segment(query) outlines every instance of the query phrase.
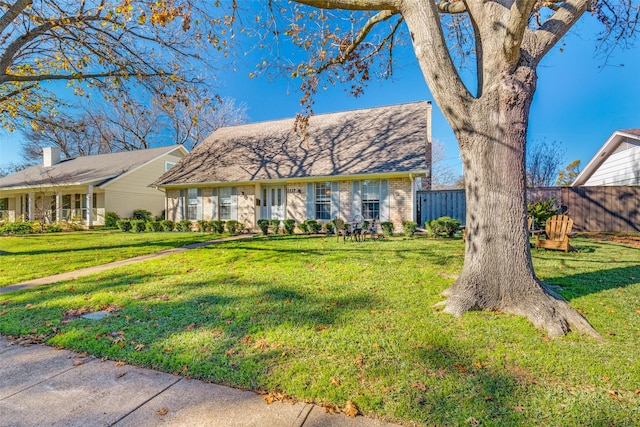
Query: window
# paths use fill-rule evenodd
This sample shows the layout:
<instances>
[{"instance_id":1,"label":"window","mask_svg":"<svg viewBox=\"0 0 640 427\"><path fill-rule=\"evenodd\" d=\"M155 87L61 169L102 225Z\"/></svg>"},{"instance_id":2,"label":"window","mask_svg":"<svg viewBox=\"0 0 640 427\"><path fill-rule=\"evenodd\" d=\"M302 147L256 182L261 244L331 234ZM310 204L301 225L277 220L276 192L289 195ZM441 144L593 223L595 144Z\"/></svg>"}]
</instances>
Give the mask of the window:
<instances>
[{"instance_id":1,"label":"window","mask_svg":"<svg viewBox=\"0 0 640 427\"><path fill-rule=\"evenodd\" d=\"M233 206L233 197L232 199L233 192L233 187L223 187L219 189L219 198L220 220L230 220L236 218L232 218Z\"/></svg>"},{"instance_id":2,"label":"window","mask_svg":"<svg viewBox=\"0 0 640 427\"><path fill-rule=\"evenodd\" d=\"M202 203L201 190L196 188L189 188L187 192L187 220L198 220L202 219Z\"/></svg>"},{"instance_id":3,"label":"window","mask_svg":"<svg viewBox=\"0 0 640 427\"><path fill-rule=\"evenodd\" d=\"M175 162L171 162L165 161L165 172L169 170L175 166L176 164Z\"/></svg>"},{"instance_id":4,"label":"window","mask_svg":"<svg viewBox=\"0 0 640 427\"><path fill-rule=\"evenodd\" d=\"M374 220L372 219L380 220L380 180L364 180L362 183L362 216L367 220Z\"/></svg>"},{"instance_id":5,"label":"window","mask_svg":"<svg viewBox=\"0 0 640 427\"><path fill-rule=\"evenodd\" d=\"M3 211L8 210L8 198L0 198L0 211Z\"/></svg>"},{"instance_id":6,"label":"window","mask_svg":"<svg viewBox=\"0 0 640 427\"><path fill-rule=\"evenodd\" d=\"M315 219L320 220L331 220L331 183L327 182L323 183L315 183Z\"/></svg>"}]
</instances>

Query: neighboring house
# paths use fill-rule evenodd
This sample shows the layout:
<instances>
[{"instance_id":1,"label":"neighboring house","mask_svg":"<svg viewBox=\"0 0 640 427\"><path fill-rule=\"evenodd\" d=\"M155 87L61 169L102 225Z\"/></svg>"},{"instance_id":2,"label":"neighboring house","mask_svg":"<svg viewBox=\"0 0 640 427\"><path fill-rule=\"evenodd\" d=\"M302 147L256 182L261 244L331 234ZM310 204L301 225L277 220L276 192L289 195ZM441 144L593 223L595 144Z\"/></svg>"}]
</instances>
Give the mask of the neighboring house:
<instances>
[{"instance_id":1,"label":"neighboring house","mask_svg":"<svg viewBox=\"0 0 640 427\"><path fill-rule=\"evenodd\" d=\"M640 129L616 130L576 178L570 186L603 186L640 185Z\"/></svg>"},{"instance_id":2,"label":"neighboring house","mask_svg":"<svg viewBox=\"0 0 640 427\"><path fill-rule=\"evenodd\" d=\"M293 219L299 223L307 219L315 219L325 223L338 216L348 221L360 214L366 220L393 221L398 227L403 221L415 220L416 178L430 179L431 130L431 102L417 102L406 104L312 116L302 137L294 119L288 119L220 128L153 184L167 192L167 218L171 220L239 220L247 229L256 229L258 219Z\"/></svg>"},{"instance_id":3,"label":"neighboring house","mask_svg":"<svg viewBox=\"0 0 640 427\"><path fill-rule=\"evenodd\" d=\"M56 148L43 148L43 163L7 176L0 178L0 220L39 220L47 223L62 220L74 220L81 221L88 226L104 224L105 212L112 211L123 217L130 217L134 209L145 209L159 216L165 207L164 194L149 185L183 158L188 152L182 145L174 145L165 147L62 159L60 150Z\"/></svg>"}]
</instances>

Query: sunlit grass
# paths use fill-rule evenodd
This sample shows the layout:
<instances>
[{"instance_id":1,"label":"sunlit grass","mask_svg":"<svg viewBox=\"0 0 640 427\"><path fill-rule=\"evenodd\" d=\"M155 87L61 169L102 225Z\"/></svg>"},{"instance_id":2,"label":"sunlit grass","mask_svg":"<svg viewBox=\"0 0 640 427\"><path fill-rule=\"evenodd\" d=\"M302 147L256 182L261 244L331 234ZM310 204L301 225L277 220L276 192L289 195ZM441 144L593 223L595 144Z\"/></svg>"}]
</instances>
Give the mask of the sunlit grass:
<instances>
[{"instance_id":1,"label":"sunlit grass","mask_svg":"<svg viewBox=\"0 0 640 427\"><path fill-rule=\"evenodd\" d=\"M351 399L363 413L409 424L448 425L617 425L635 425L640 417L640 249L574 238L578 253L532 251L536 272L548 283L559 286L574 308L578 308L604 337L602 342L573 333L552 341L523 318L491 312L470 312L458 319L432 308L462 266L463 244L460 240L435 240L425 239L338 243L332 238L285 237L229 242L30 291L0 296L0 333L7 335L30 335L49 344L236 387L265 391L279 391L299 399L341 406ZM76 310L111 309L115 314L98 322L69 316Z\"/></svg>"},{"instance_id":2,"label":"sunlit grass","mask_svg":"<svg viewBox=\"0 0 640 427\"><path fill-rule=\"evenodd\" d=\"M75 270L81 268L98 265L181 246L187 244L209 240L218 236L200 233L123 233L119 231L102 231L88 232L79 232L43 234L23 236L0 236L0 287L32 279Z\"/></svg>"}]
</instances>

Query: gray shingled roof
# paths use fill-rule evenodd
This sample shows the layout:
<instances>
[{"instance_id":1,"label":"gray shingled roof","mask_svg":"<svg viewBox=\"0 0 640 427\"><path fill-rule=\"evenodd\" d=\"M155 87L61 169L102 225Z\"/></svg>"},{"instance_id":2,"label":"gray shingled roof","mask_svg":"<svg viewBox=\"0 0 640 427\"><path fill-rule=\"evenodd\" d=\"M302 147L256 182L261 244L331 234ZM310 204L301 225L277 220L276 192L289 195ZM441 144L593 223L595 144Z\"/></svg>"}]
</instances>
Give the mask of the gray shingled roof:
<instances>
[{"instance_id":1,"label":"gray shingled roof","mask_svg":"<svg viewBox=\"0 0 640 427\"><path fill-rule=\"evenodd\" d=\"M59 163L49 167L45 167L41 164L4 177L0 179L0 190L7 190L12 188L35 187L57 185L88 184L101 185L156 158L176 149L177 145L140 150L103 154L64 159Z\"/></svg>"},{"instance_id":2,"label":"gray shingled roof","mask_svg":"<svg viewBox=\"0 0 640 427\"><path fill-rule=\"evenodd\" d=\"M430 116L430 102L417 102L398 105L312 116L309 121L307 140L303 140L294 130L294 119L287 119L221 128L217 130L174 167L159 178L153 185L168 186L191 184L243 182L291 178L328 177L350 175L426 171L427 167L426 161L427 127Z\"/></svg>"}]
</instances>

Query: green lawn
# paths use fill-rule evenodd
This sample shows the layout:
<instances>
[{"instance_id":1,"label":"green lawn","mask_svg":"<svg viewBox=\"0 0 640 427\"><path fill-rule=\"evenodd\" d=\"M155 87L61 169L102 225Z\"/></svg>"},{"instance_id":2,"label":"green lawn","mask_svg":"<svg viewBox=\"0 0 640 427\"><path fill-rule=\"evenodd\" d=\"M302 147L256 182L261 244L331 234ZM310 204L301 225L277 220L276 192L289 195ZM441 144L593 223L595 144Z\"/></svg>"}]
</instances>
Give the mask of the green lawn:
<instances>
[{"instance_id":1,"label":"green lawn","mask_svg":"<svg viewBox=\"0 0 640 427\"><path fill-rule=\"evenodd\" d=\"M111 262L181 246L186 244L213 239L220 236L200 233L123 233L119 231L96 231L94 232L79 232L31 235L25 236L0 236L0 287L32 279L75 270L82 268Z\"/></svg>"},{"instance_id":2,"label":"green lawn","mask_svg":"<svg viewBox=\"0 0 640 427\"><path fill-rule=\"evenodd\" d=\"M241 388L281 393L306 401L343 407L351 399L363 413L410 425L636 426L640 415L640 250L619 245L578 238L571 240L579 253L533 252L536 271L546 282L563 287L561 292L605 338L601 342L575 333L552 340L524 319L493 312L470 312L458 319L431 308L461 268L464 247L461 241L425 239L338 243L333 238L281 237L224 243L29 291L0 296L0 335L29 335L46 343L138 365ZM78 313L100 309L114 310L112 316L99 321L77 318Z\"/></svg>"}]
</instances>

